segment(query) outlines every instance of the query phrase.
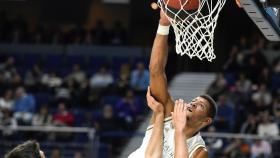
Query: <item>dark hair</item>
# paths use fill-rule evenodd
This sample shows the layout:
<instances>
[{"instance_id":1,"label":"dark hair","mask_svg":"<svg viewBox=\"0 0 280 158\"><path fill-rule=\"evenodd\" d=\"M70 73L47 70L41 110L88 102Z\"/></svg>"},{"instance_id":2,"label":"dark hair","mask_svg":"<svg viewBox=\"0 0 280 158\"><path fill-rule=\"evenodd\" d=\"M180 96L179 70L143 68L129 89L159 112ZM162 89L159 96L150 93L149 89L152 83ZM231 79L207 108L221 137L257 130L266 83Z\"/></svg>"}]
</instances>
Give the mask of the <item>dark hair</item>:
<instances>
[{"instance_id":1,"label":"dark hair","mask_svg":"<svg viewBox=\"0 0 280 158\"><path fill-rule=\"evenodd\" d=\"M40 151L39 147L40 149L38 142L34 141L30 141L31 140L24 142L24 143L17 146L8 153L6 154L4 158L40 158Z\"/></svg>"},{"instance_id":2,"label":"dark hair","mask_svg":"<svg viewBox=\"0 0 280 158\"><path fill-rule=\"evenodd\" d=\"M201 98L203 98L208 101L209 105L208 113L207 116L212 118L213 119L214 119L217 113L217 105L213 98L210 96L206 94L200 95Z\"/></svg>"}]
</instances>

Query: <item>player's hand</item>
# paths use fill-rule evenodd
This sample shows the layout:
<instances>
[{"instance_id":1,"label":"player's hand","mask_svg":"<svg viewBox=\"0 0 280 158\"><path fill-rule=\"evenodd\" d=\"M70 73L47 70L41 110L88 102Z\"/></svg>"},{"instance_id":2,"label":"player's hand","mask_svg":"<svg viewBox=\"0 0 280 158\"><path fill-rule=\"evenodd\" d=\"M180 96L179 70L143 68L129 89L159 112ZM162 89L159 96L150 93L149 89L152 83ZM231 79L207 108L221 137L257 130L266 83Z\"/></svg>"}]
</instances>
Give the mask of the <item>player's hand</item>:
<instances>
[{"instance_id":1,"label":"player's hand","mask_svg":"<svg viewBox=\"0 0 280 158\"><path fill-rule=\"evenodd\" d=\"M160 13L160 19L159 23L164 26L169 26L170 24L170 22L164 12L161 10Z\"/></svg>"},{"instance_id":2,"label":"player's hand","mask_svg":"<svg viewBox=\"0 0 280 158\"><path fill-rule=\"evenodd\" d=\"M153 111L153 112L158 113L164 113L164 109L163 105L154 99L155 98L151 96L150 88L149 86L147 92L146 97L148 105Z\"/></svg>"},{"instance_id":3,"label":"player's hand","mask_svg":"<svg viewBox=\"0 0 280 158\"><path fill-rule=\"evenodd\" d=\"M172 114L172 122L175 129L176 130L180 132L184 132L186 128L187 122L187 104L181 99L175 101L174 112L170 114Z\"/></svg>"},{"instance_id":4,"label":"player's hand","mask_svg":"<svg viewBox=\"0 0 280 158\"><path fill-rule=\"evenodd\" d=\"M242 8L240 1L241 0L235 0L238 7L241 8Z\"/></svg>"}]
</instances>

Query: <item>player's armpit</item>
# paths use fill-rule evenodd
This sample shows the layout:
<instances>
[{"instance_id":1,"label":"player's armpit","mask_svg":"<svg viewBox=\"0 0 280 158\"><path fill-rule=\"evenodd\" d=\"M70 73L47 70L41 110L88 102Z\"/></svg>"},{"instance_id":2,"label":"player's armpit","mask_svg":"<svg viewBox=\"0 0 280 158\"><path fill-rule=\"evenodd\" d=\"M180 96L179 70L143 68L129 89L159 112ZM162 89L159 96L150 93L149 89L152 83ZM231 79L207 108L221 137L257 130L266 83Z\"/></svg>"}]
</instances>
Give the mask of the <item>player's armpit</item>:
<instances>
[{"instance_id":1,"label":"player's armpit","mask_svg":"<svg viewBox=\"0 0 280 158\"><path fill-rule=\"evenodd\" d=\"M203 147L199 148L198 148L195 152L193 156L193 158L208 158L208 154L207 150Z\"/></svg>"}]
</instances>

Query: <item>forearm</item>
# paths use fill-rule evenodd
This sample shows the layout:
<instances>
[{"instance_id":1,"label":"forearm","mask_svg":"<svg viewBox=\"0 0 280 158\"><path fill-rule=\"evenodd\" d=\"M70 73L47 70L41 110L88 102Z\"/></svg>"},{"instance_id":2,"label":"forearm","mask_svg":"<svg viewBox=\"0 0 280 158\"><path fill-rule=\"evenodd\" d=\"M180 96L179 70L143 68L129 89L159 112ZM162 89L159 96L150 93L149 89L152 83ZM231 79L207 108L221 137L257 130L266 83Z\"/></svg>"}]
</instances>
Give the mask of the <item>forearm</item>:
<instances>
[{"instance_id":1,"label":"forearm","mask_svg":"<svg viewBox=\"0 0 280 158\"><path fill-rule=\"evenodd\" d=\"M168 37L169 36L165 35L156 34L156 35L153 46L152 51L150 62L150 67L149 65L150 71L150 76L156 75L159 73L165 73L165 69L167 61L168 55Z\"/></svg>"},{"instance_id":2,"label":"forearm","mask_svg":"<svg viewBox=\"0 0 280 158\"><path fill-rule=\"evenodd\" d=\"M163 142L163 137L164 119L164 113L155 113L154 116L154 122L152 134L149 141L148 145L146 149L145 156L145 158L162 158Z\"/></svg>"},{"instance_id":3,"label":"forearm","mask_svg":"<svg viewBox=\"0 0 280 158\"><path fill-rule=\"evenodd\" d=\"M187 145L186 142L186 138L185 133L181 131L177 131L175 130L175 157L173 158L189 158Z\"/></svg>"}]
</instances>

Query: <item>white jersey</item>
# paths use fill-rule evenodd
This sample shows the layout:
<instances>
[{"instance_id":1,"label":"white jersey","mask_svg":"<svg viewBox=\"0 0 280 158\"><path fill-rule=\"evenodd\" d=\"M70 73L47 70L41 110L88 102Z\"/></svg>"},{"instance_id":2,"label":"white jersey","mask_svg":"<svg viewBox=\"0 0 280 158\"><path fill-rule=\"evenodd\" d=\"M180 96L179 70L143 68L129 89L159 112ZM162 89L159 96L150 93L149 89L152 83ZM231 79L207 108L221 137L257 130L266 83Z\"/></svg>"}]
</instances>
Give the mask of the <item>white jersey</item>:
<instances>
[{"instance_id":1,"label":"white jersey","mask_svg":"<svg viewBox=\"0 0 280 158\"><path fill-rule=\"evenodd\" d=\"M164 124L164 133L163 152L163 158L174 158L175 150L175 146L174 133L175 131L172 125L171 117L167 118L166 117ZM145 156L145 152L149 142L150 138L152 134L153 129L153 125L152 125L148 127L146 132L141 146L135 151L128 156L128 158L144 158ZM189 158L193 158L192 157L194 153L197 149L202 147L206 149L206 147L205 143L200 134L201 133L197 133L197 134L190 138L186 140L187 144L188 151L189 155Z\"/></svg>"}]
</instances>

